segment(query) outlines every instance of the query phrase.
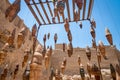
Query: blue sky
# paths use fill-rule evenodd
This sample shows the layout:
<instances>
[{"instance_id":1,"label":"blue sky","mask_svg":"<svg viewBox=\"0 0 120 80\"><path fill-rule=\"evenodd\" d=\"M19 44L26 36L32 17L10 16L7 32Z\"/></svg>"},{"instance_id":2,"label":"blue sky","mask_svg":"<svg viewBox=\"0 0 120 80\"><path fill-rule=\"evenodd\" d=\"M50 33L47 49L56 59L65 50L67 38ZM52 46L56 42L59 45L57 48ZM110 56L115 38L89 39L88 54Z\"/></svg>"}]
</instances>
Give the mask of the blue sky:
<instances>
[{"instance_id":1,"label":"blue sky","mask_svg":"<svg viewBox=\"0 0 120 80\"><path fill-rule=\"evenodd\" d=\"M91 18L94 18L95 22L96 20L97 28L95 29L96 31L96 42L98 43L99 40L102 40L105 45L109 45L109 44L105 36L105 28L108 27L113 37L113 42L120 51L120 8L120 0L94 0L94 4ZM73 39L73 41L72 42L74 47L81 47L83 48L87 46L91 46L91 40L92 38L90 34L90 27L89 22L84 21L83 24L83 29L81 29L79 28L79 24L74 22L72 23L70 23L70 27ZM58 35L58 39L57 43L64 43L62 42L68 43L67 34L65 31L64 26L63 24L58 24L54 25L47 25L41 26L40 30L39 31L38 39L42 45L43 43L43 38L44 34L50 33L50 39L46 41L47 46L48 46L52 45L54 48L54 34L57 33ZM38 25L36 21L28 8L24 1L25 0L21 0L21 10L18 15L24 20L24 23L29 27L30 31L32 27L35 23ZM11 3L16 0L9 0Z\"/></svg>"}]
</instances>

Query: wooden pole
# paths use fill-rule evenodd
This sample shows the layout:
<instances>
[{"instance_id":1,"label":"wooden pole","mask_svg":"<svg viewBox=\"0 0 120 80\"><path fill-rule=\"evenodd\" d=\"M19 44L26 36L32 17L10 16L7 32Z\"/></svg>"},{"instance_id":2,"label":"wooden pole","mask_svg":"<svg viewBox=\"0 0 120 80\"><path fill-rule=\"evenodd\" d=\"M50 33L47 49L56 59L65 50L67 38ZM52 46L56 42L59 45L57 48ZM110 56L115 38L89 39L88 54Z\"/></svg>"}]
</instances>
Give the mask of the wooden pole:
<instances>
[{"instance_id":1,"label":"wooden pole","mask_svg":"<svg viewBox=\"0 0 120 80\"><path fill-rule=\"evenodd\" d=\"M92 12L93 0L90 0L89 3L89 7L88 12L87 19L90 19L91 13Z\"/></svg>"},{"instance_id":2,"label":"wooden pole","mask_svg":"<svg viewBox=\"0 0 120 80\"><path fill-rule=\"evenodd\" d=\"M85 15L86 7L86 0L84 0L84 4L82 17L83 21L85 19Z\"/></svg>"},{"instance_id":3,"label":"wooden pole","mask_svg":"<svg viewBox=\"0 0 120 80\"><path fill-rule=\"evenodd\" d=\"M46 0L48 8L50 12L51 16L53 16L52 11L49 4L48 0Z\"/></svg>"},{"instance_id":4,"label":"wooden pole","mask_svg":"<svg viewBox=\"0 0 120 80\"><path fill-rule=\"evenodd\" d=\"M75 8L75 4L74 0L72 0L73 6L73 21L75 18L75 13L74 15Z\"/></svg>"},{"instance_id":5,"label":"wooden pole","mask_svg":"<svg viewBox=\"0 0 120 80\"><path fill-rule=\"evenodd\" d=\"M70 14L69 6L69 2L70 1L66 0L66 4L67 8L68 16L69 21L71 21Z\"/></svg>"}]
</instances>

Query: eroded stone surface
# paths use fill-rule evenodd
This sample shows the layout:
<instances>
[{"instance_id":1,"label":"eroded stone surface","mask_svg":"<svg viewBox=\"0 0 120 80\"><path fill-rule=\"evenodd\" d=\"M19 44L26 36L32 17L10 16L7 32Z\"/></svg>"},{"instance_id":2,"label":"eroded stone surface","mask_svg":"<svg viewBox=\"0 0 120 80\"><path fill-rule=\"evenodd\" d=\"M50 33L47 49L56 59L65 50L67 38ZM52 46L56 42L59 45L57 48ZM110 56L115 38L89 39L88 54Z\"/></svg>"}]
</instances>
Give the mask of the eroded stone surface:
<instances>
[{"instance_id":1,"label":"eroded stone surface","mask_svg":"<svg viewBox=\"0 0 120 80\"><path fill-rule=\"evenodd\" d=\"M32 80L49 80L50 72L50 68L53 67L55 68L53 69L60 69L61 64L64 59L64 57L67 59L66 66L64 74L65 75L61 74L63 80L81 80L81 78L79 74L79 66L77 61L79 55L81 59L81 62L84 66L86 74L86 80L87 80L88 76L86 68L87 62L89 62L89 60L87 58L85 51L85 49L81 48L75 48L73 49L73 53L71 57L68 57L67 51L63 51L62 44L56 44L54 50L52 50L53 52L49 54L49 50L47 53L47 55L51 57L49 57L49 62L48 69L45 68L44 58L42 59L41 55L42 49L37 48L34 57L35 57L33 60L34 63L27 67L27 64L31 64L30 63L32 59L32 52L33 46L32 48L33 39L30 31L25 25L23 20L21 20L18 16L12 21L14 22L9 22L5 17L5 11L10 4L9 4L8 0L0 0L0 52L1 50L8 55L6 55L6 56L3 64L0 64L0 78L3 74L2 80L3 78L4 80L4 75L6 80L23 80L23 76L26 69L26 66L29 71L31 67L31 69L30 73L34 73L37 75L30 74L33 76L29 77ZM120 52L113 47L106 47L106 55L108 59L109 60L104 60L102 56L101 65L103 69L102 71L103 79L106 80L110 80L111 78L109 67L110 62L111 63L115 66L117 64L119 64L117 59L119 58L120 54ZM16 30L16 32L14 42L14 47L8 47L8 46L3 50L2 50L4 45L6 44L8 37L15 28ZM26 32L24 41L22 45L21 45L19 49L17 47L17 37L19 33L20 33L22 28L26 27L24 28L26 28L25 32ZM91 63L97 63L96 53L95 49L91 48ZM16 65L19 65L19 67L18 71L15 76L15 79L13 79L14 77L14 72L16 68ZM28 58L25 59L25 65L23 68L22 64L27 53L28 53ZM8 73L4 74L4 73L6 69ZM91 80L95 80L93 75ZM117 76L117 80L119 80L120 78L118 77ZM66 47L65 45L65 50L67 50ZM26 52L26 48L27 50L29 52ZM55 80L55 77L52 79ZM27 79L24 80L28 80L28 77ZM40 64L35 64L38 63ZM37 43L38 45L38 42ZM29 60L26 60L27 59Z\"/></svg>"}]
</instances>

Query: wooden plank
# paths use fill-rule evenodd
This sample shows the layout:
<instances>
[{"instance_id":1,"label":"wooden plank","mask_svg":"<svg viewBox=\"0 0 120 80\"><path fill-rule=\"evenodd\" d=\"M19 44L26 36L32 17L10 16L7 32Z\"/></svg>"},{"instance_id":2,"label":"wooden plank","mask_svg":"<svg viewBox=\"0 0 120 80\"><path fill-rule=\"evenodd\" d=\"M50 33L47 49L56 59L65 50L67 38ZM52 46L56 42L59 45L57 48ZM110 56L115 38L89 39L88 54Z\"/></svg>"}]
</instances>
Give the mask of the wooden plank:
<instances>
[{"instance_id":1,"label":"wooden plank","mask_svg":"<svg viewBox=\"0 0 120 80\"><path fill-rule=\"evenodd\" d=\"M41 24L41 23L38 18L36 14L31 5L29 5L29 0L25 0L26 3L28 7L37 21L40 26Z\"/></svg>"},{"instance_id":2,"label":"wooden plank","mask_svg":"<svg viewBox=\"0 0 120 80\"><path fill-rule=\"evenodd\" d=\"M65 18L64 17L64 13L62 16L63 21L64 23Z\"/></svg>"},{"instance_id":3,"label":"wooden plank","mask_svg":"<svg viewBox=\"0 0 120 80\"><path fill-rule=\"evenodd\" d=\"M93 2L93 0L90 0L89 3L89 7L88 12L87 19L90 19L92 10Z\"/></svg>"},{"instance_id":4,"label":"wooden plank","mask_svg":"<svg viewBox=\"0 0 120 80\"><path fill-rule=\"evenodd\" d=\"M32 0L33 3L38 12L38 13L43 21L44 23L45 24L46 24L45 19L44 21L43 17L38 8L37 5L36 5L34 0Z\"/></svg>"},{"instance_id":5,"label":"wooden plank","mask_svg":"<svg viewBox=\"0 0 120 80\"><path fill-rule=\"evenodd\" d=\"M69 6L69 2L70 1L66 0L66 3L68 16L69 21L71 21L70 14Z\"/></svg>"},{"instance_id":6,"label":"wooden plank","mask_svg":"<svg viewBox=\"0 0 120 80\"><path fill-rule=\"evenodd\" d=\"M47 2L46 1L42 2L44 1L41 2L31 3L27 5L32 5L36 4L36 5L41 3L46 4ZM53 1L48 1L48 3L53 3Z\"/></svg>"},{"instance_id":7,"label":"wooden plank","mask_svg":"<svg viewBox=\"0 0 120 80\"><path fill-rule=\"evenodd\" d=\"M84 0L84 4L82 17L83 21L85 19L85 15L86 7L86 0Z\"/></svg>"},{"instance_id":8,"label":"wooden plank","mask_svg":"<svg viewBox=\"0 0 120 80\"><path fill-rule=\"evenodd\" d=\"M64 24L64 22L62 21L59 23L54 23L48 24L44 24L42 25L47 25L58 24ZM79 21L91 21L87 19L82 20L82 19ZM75 22L77 21L72 21L74 20L68 22L71 22L69 23Z\"/></svg>"},{"instance_id":9,"label":"wooden plank","mask_svg":"<svg viewBox=\"0 0 120 80\"><path fill-rule=\"evenodd\" d=\"M31 0L32 1L30 4L30 0L26 0L24 0L28 2L27 5L27 6L31 7L30 9L35 18L40 25L41 23L35 12L33 7L31 5L31 4L35 6L37 7L35 7L39 14L40 15L41 14L41 16L40 16L44 23L44 24L41 25L57 24L64 23L64 20L65 18L63 14L62 17L63 20L60 19L60 14L58 13L56 17L58 18L58 21L56 23L52 23L50 20L49 16L45 8L44 4L46 4L47 5L49 10L47 11L50 11L50 15L53 16L54 16L52 10L50 3L52 2L55 7L55 2L47 0L45 0L43 3L42 0L37 0L40 2L37 4L35 2L35 0ZM88 4L89 8L88 6L88 14L87 15L85 14L87 9L86 10L87 0L83 0L83 10L81 11L78 7L78 11L77 9L79 15L80 17L78 21L91 19L90 18L91 14L93 5L93 1L95 0L90 0ZM74 20L75 14L74 16L75 7L76 3L75 5L75 0L72 0L72 5L69 4L69 1L71 0L67 0L65 1L66 3L65 2L66 6L67 13L65 13L69 16L67 16L69 20L69 22L74 22ZM44 19L44 16L43 18L41 17L42 15L42 13L40 11L38 6L36 5L39 5L41 6L46 17L48 21L48 24ZM73 8L73 20L70 15L71 15L70 12L70 6L74 7ZM81 13L82 15L81 17L80 15Z\"/></svg>"},{"instance_id":10,"label":"wooden plank","mask_svg":"<svg viewBox=\"0 0 120 80\"><path fill-rule=\"evenodd\" d=\"M78 7L78 11L79 19L77 20L80 20L80 9Z\"/></svg>"},{"instance_id":11,"label":"wooden plank","mask_svg":"<svg viewBox=\"0 0 120 80\"><path fill-rule=\"evenodd\" d=\"M43 4L41 1L42 0L39 0L41 6L44 12L49 24L51 24L51 23L47 14Z\"/></svg>"},{"instance_id":12,"label":"wooden plank","mask_svg":"<svg viewBox=\"0 0 120 80\"><path fill-rule=\"evenodd\" d=\"M85 19L85 15L86 7L86 0L84 0L84 4L82 17L83 21Z\"/></svg>"},{"instance_id":13,"label":"wooden plank","mask_svg":"<svg viewBox=\"0 0 120 80\"><path fill-rule=\"evenodd\" d=\"M59 14L57 14L58 20L59 24L60 23L60 19Z\"/></svg>"},{"instance_id":14,"label":"wooden plank","mask_svg":"<svg viewBox=\"0 0 120 80\"><path fill-rule=\"evenodd\" d=\"M46 0L48 8L52 17L53 17L52 11L49 4L48 0Z\"/></svg>"},{"instance_id":15,"label":"wooden plank","mask_svg":"<svg viewBox=\"0 0 120 80\"><path fill-rule=\"evenodd\" d=\"M72 0L73 6L73 21L75 18L74 19L75 15L74 17L75 6L75 2L76 1Z\"/></svg>"},{"instance_id":16,"label":"wooden plank","mask_svg":"<svg viewBox=\"0 0 120 80\"><path fill-rule=\"evenodd\" d=\"M65 19L64 14L64 10L62 15L63 23ZM64 2L65 4L65 1Z\"/></svg>"}]
</instances>

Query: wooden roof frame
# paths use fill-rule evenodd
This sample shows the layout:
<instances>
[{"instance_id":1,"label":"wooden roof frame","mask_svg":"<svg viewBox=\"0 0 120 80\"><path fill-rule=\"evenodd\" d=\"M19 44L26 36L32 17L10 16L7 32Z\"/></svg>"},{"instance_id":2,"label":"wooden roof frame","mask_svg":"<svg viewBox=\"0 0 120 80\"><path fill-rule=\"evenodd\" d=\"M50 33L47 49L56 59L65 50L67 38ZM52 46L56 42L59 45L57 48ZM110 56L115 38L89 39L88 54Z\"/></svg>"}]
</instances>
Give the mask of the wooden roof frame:
<instances>
[{"instance_id":1,"label":"wooden roof frame","mask_svg":"<svg viewBox=\"0 0 120 80\"><path fill-rule=\"evenodd\" d=\"M35 2L36 0L24 0L31 12L35 18L39 25L44 25L55 24L59 24L64 23L65 16L66 17L69 19L69 22L75 22L74 19L74 10L76 9L75 4L76 6L75 0L72 0L73 4L72 2L73 12L72 10L73 14L73 19L70 12L70 8L69 3L70 0L63 0L65 1L65 5L67 12L66 14L68 15L66 16L63 15L66 13L63 14L62 19L61 21L59 13L57 16L58 20L58 22L53 23L48 14L48 12L49 10L49 12L51 16L52 17L53 17L54 11L51 9L50 4L51 3L53 3L54 6L56 4L52 1L46 0L44 3L42 0L38 0L40 2ZM81 11L78 7L77 11L78 9L78 13L79 15L82 14L82 19L80 15L80 19L77 21L89 20L90 21L92 11L94 0L88 0L90 1L86 0L83 0L83 7ZM40 5L41 6L44 13L43 15L40 11L40 10L37 5ZM47 4L48 10L48 11L46 11L44 4ZM89 4L87 8L86 3L89 2ZM47 20L45 20L45 18L43 16L44 14ZM37 13L36 13L34 9L36 9ZM35 8L32 7L33 4ZM37 16L37 14L40 16L40 17ZM41 20L43 21L41 22L40 20ZM40 18L42 19L38 19Z\"/></svg>"}]
</instances>

